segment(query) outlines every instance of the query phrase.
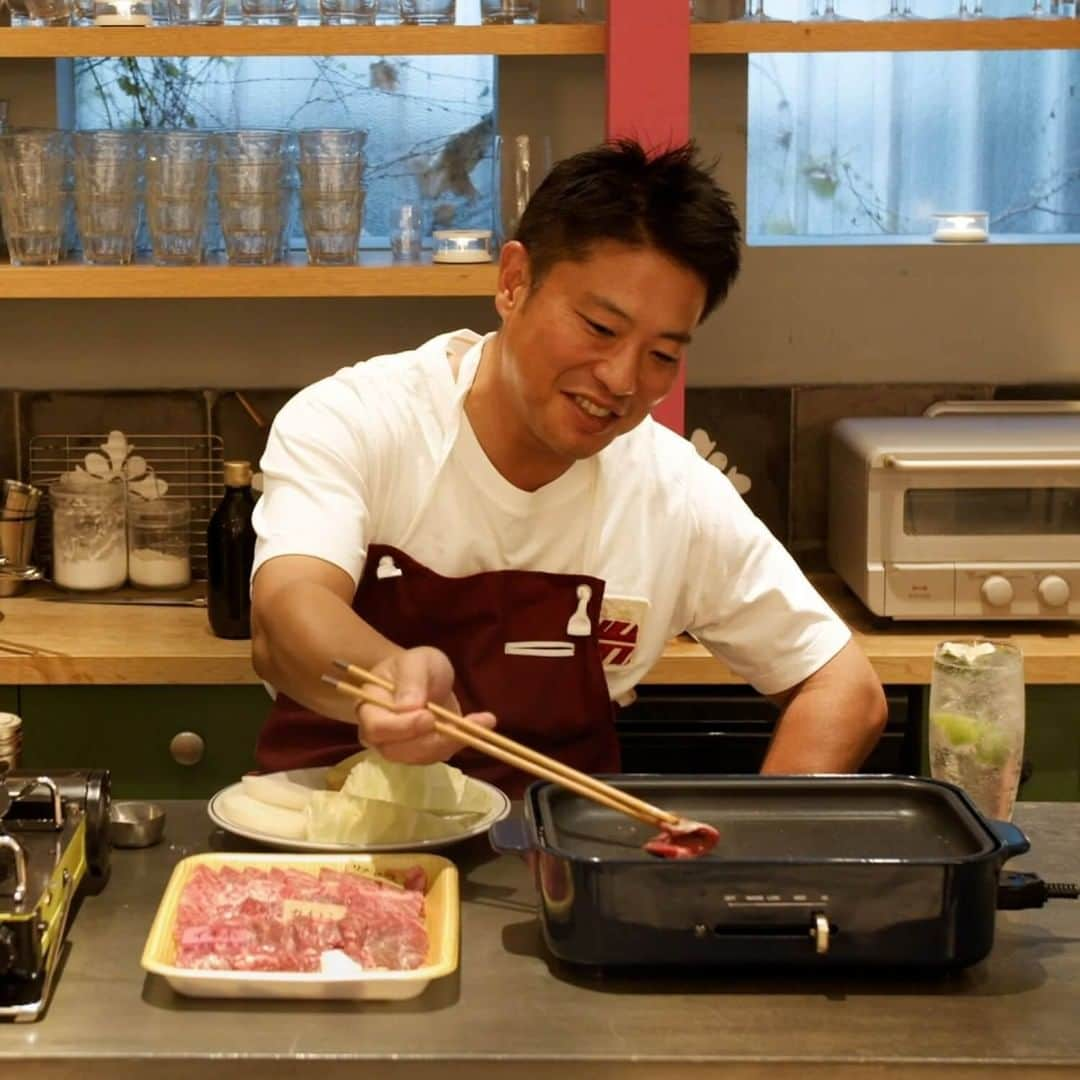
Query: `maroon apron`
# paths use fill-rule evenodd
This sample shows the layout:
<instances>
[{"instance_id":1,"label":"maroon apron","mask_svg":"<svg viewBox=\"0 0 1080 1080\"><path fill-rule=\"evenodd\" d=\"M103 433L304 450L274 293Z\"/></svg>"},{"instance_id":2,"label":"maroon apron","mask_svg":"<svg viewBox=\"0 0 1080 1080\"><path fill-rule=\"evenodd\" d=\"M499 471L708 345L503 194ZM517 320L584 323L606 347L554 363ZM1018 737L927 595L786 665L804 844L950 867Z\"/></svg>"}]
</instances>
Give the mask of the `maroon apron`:
<instances>
[{"instance_id":1,"label":"maroon apron","mask_svg":"<svg viewBox=\"0 0 1080 1080\"><path fill-rule=\"evenodd\" d=\"M370 544L352 608L377 631L401 647L432 646L448 655L455 673L454 691L463 712L489 711L495 714L499 732L588 773L619 771L619 749L598 638L604 583L595 577L516 570L488 571L455 578L441 576L392 546ZM356 727L316 714L279 692L255 748L257 763L265 771L333 764L359 750ZM496 784L515 798L533 778L472 749L463 748L452 760L467 773ZM465 378L470 383L478 358Z\"/></svg>"}]
</instances>

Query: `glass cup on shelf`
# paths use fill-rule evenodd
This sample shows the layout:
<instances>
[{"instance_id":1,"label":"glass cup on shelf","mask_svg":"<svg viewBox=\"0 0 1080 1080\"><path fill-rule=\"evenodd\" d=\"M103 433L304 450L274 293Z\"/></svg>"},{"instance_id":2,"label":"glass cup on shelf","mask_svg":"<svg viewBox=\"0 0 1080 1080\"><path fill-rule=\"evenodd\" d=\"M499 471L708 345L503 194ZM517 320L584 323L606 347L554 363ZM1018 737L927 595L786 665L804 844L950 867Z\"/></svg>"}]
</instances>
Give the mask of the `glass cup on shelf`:
<instances>
[{"instance_id":1,"label":"glass cup on shelf","mask_svg":"<svg viewBox=\"0 0 1080 1080\"><path fill-rule=\"evenodd\" d=\"M987 818L1010 820L1017 794L1022 763L1025 723L1025 690L1022 652L1014 645L1002 642L978 640L940 642L934 652L929 704L929 747L931 776L961 787Z\"/></svg>"},{"instance_id":2,"label":"glass cup on shelf","mask_svg":"<svg viewBox=\"0 0 1080 1080\"><path fill-rule=\"evenodd\" d=\"M581 22L600 23L605 22L607 17L607 0L577 0L576 7L576 20Z\"/></svg>"},{"instance_id":3,"label":"glass cup on shelf","mask_svg":"<svg viewBox=\"0 0 1080 1080\"><path fill-rule=\"evenodd\" d=\"M29 12L26 4L26 0L7 0L7 6L10 17L10 26L14 28L27 26L31 25ZM0 11L3 10L2 2L0 2Z\"/></svg>"},{"instance_id":4,"label":"glass cup on shelf","mask_svg":"<svg viewBox=\"0 0 1080 1080\"><path fill-rule=\"evenodd\" d=\"M212 138L209 133L191 130L150 131L144 136L146 149L145 175L145 198L147 222L153 260L156 265L195 265L204 261L205 233L208 211L212 155Z\"/></svg>"},{"instance_id":5,"label":"glass cup on shelf","mask_svg":"<svg viewBox=\"0 0 1080 1080\"><path fill-rule=\"evenodd\" d=\"M201 26L220 25L224 23L225 11L224 0L168 0L168 21L174 25L197 25Z\"/></svg>"},{"instance_id":6,"label":"glass cup on shelf","mask_svg":"<svg viewBox=\"0 0 1080 1080\"><path fill-rule=\"evenodd\" d=\"M289 132L272 129L243 129L213 134L215 159L213 174L216 184L218 212L227 259L231 263L247 265L266 265L278 262L284 253L292 194L292 142Z\"/></svg>"},{"instance_id":7,"label":"glass cup on shelf","mask_svg":"<svg viewBox=\"0 0 1080 1080\"><path fill-rule=\"evenodd\" d=\"M539 0L480 0L481 20L483 24L502 24L525 25L534 24L538 21L539 7Z\"/></svg>"},{"instance_id":8,"label":"glass cup on shelf","mask_svg":"<svg viewBox=\"0 0 1080 1080\"><path fill-rule=\"evenodd\" d=\"M422 207L419 202L400 202L394 204L391 210L389 236L392 257L395 262L415 262L421 260L424 231Z\"/></svg>"},{"instance_id":9,"label":"glass cup on shelf","mask_svg":"<svg viewBox=\"0 0 1080 1080\"><path fill-rule=\"evenodd\" d=\"M400 0L400 16L403 23L410 25L450 25L456 21L456 0Z\"/></svg>"},{"instance_id":10,"label":"glass cup on shelf","mask_svg":"<svg viewBox=\"0 0 1080 1080\"><path fill-rule=\"evenodd\" d=\"M375 0L375 25L397 25L401 23L400 6L400 0Z\"/></svg>"},{"instance_id":11,"label":"glass cup on shelf","mask_svg":"<svg viewBox=\"0 0 1080 1080\"><path fill-rule=\"evenodd\" d=\"M72 0L25 0L28 24L33 27L54 27L71 25L74 13L74 8Z\"/></svg>"},{"instance_id":12,"label":"glass cup on shelf","mask_svg":"<svg viewBox=\"0 0 1080 1080\"><path fill-rule=\"evenodd\" d=\"M889 21L894 22L920 20L924 17L915 14L910 0L889 0L889 10L885 14L875 17L874 21ZM981 8L982 0L974 0ZM962 5L967 0L961 0Z\"/></svg>"},{"instance_id":13,"label":"glass cup on shelf","mask_svg":"<svg viewBox=\"0 0 1080 1080\"><path fill-rule=\"evenodd\" d=\"M319 9L320 21L326 25L374 25L376 18L376 0L319 0Z\"/></svg>"},{"instance_id":14,"label":"glass cup on shelf","mask_svg":"<svg viewBox=\"0 0 1080 1080\"><path fill-rule=\"evenodd\" d=\"M102 129L76 132L73 136L74 155L76 221L82 245L84 261L91 264L122 265L132 262L135 249L135 238L139 223L139 206L143 178L142 141L138 132L129 130Z\"/></svg>"},{"instance_id":15,"label":"glass cup on shelf","mask_svg":"<svg viewBox=\"0 0 1080 1080\"><path fill-rule=\"evenodd\" d=\"M17 128L0 134L0 207L11 261L15 266L50 265L59 262L64 250L69 198L69 138L66 132L44 128Z\"/></svg>"},{"instance_id":16,"label":"glass cup on shelf","mask_svg":"<svg viewBox=\"0 0 1080 1080\"><path fill-rule=\"evenodd\" d=\"M298 0L240 0L241 17L244 24L253 25L295 25L298 21Z\"/></svg>"},{"instance_id":17,"label":"glass cup on shelf","mask_svg":"<svg viewBox=\"0 0 1080 1080\"><path fill-rule=\"evenodd\" d=\"M751 4L746 3L744 16L740 17L733 15L733 11L741 10L744 6L741 0L691 0L690 7L690 14L692 21L710 23L730 21L742 21L751 14Z\"/></svg>"},{"instance_id":18,"label":"glass cup on shelf","mask_svg":"<svg viewBox=\"0 0 1080 1080\"><path fill-rule=\"evenodd\" d=\"M494 219L497 242L501 244L512 238L529 199L551 169L553 163L552 142L550 135L521 133L495 137L493 163L496 171L492 188L498 195L495 205Z\"/></svg>"},{"instance_id":19,"label":"glass cup on shelf","mask_svg":"<svg viewBox=\"0 0 1080 1080\"><path fill-rule=\"evenodd\" d=\"M736 18L729 20L738 23L760 23L770 21L785 22L790 20L777 19L765 13L764 6L764 0L746 0L743 14ZM701 0L695 0L697 4Z\"/></svg>"},{"instance_id":20,"label":"glass cup on shelf","mask_svg":"<svg viewBox=\"0 0 1080 1080\"><path fill-rule=\"evenodd\" d=\"M304 230L309 262L316 265L348 265L356 263L365 201L364 176L366 165L362 151L367 139L367 131L357 128L311 128L298 132L301 223Z\"/></svg>"},{"instance_id":21,"label":"glass cup on shelf","mask_svg":"<svg viewBox=\"0 0 1080 1080\"><path fill-rule=\"evenodd\" d=\"M849 17L839 14L835 7L835 0L824 0L824 8L821 7L821 0L811 0L809 19L813 21L830 22L853 21Z\"/></svg>"}]
</instances>

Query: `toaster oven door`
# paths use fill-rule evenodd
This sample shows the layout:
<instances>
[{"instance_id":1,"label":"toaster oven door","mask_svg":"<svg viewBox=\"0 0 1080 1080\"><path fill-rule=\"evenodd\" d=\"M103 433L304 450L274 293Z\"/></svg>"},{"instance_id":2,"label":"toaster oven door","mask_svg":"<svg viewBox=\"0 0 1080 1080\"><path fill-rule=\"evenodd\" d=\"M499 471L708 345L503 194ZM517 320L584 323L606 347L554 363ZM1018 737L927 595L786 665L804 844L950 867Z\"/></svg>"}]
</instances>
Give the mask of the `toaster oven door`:
<instances>
[{"instance_id":1,"label":"toaster oven door","mask_svg":"<svg viewBox=\"0 0 1080 1080\"><path fill-rule=\"evenodd\" d=\"M885 563L1033 562L1045 565L1057 562L1075 562L1080 548L1080 458L1025 460L918 458L887 455L876 476L880 501L876 518L880 525L881 554Z\"/></svg>"}]
</instances>

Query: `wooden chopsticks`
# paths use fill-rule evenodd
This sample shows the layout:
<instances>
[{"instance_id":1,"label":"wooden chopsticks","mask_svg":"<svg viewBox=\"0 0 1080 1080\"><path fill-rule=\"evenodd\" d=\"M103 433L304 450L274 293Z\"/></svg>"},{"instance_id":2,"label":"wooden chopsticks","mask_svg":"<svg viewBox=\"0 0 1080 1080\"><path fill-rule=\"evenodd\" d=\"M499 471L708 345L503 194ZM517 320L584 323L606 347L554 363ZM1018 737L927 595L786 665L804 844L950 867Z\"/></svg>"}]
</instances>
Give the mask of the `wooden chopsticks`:
<instances>
[{"instance_id":1,"label":"wooden chopsticks","mask_svg":"<svg viewBox=\"0 0 1080 1080\"><path fill-rule=\"evenodd\" d=\"M581 796L658 828L682 824L683 819L498 733L476 724L430 701L425 707L435 716L435 727L437 731L527 773L560 785ZM393 708L356 684L324 675L323 680L347 696L385 708ZM334 666L344 671L351 679L370 683L392 693L395 687L390 681L364 669L335 659Z\"/></svg>"}]
</instances>

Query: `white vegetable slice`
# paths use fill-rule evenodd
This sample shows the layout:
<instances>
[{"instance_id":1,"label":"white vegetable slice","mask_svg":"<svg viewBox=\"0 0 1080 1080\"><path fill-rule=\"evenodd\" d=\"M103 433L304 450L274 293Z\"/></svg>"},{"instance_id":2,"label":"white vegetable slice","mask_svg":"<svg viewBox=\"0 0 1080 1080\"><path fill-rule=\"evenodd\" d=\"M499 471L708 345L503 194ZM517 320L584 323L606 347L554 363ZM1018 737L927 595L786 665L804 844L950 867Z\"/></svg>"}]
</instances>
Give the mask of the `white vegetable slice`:
<instances>
[{"instance_id":1,"label":"white vegetable slice","mask_svg":"<svg viewBox=\"0 0 1080 1080\"><path fill-rule=\"evenodd\" d=\"M272 835L277 838L303 840L308 836L304 811L285 808L261 801L242 791L231 791L221 795L220 808L222 816L235 826Z\"/></svg>"},{"instance_id":2,"label":"white vegetable slice","mask_svg":"<svg viewBox=\"0 0 1080 1080\"><path fill-rule=\"evenodd\" d=\"M257 776L245 776L241 777L244 793L261 802L292 810L303 811L309 802L313 789L290 779L287 771Z\"/></svg>"}]
</instances>

